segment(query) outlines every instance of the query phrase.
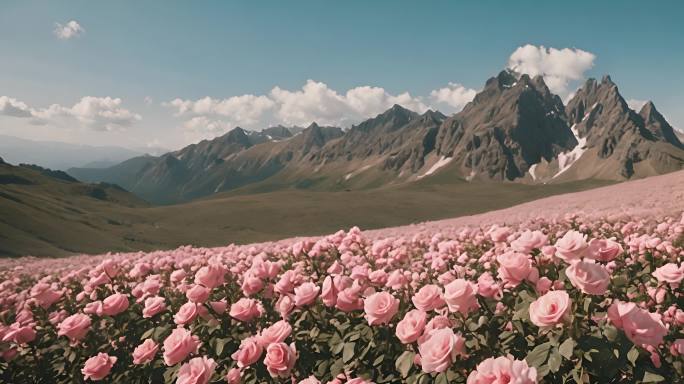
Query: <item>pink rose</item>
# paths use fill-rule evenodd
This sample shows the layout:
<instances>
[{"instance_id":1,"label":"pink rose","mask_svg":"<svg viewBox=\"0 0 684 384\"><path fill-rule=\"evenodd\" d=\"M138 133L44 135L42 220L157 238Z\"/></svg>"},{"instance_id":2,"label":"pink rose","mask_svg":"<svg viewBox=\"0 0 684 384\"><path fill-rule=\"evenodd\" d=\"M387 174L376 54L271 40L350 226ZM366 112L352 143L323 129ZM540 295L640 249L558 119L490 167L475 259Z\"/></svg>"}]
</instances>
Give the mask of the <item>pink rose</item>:
<instances>
[{"instance_id":1,"label":"pink rose","mask_svg":"<svg viewBox=\"0 0 684 384\"><path fill-rule=\"evenodd\" d=\"M671 285L677 288L684 277L684 268L676 264L672 263L668 263L658 268L653 272L653 276L661 283L666 283Z\"/></svg>"},{"instance_id":2,"label":"pink rose","mask_svg":"<svg viewBox=\"0 0 684 384\"><path fill-rule=\"evenodd\" d=\"M114 364L118 359L114 356L110 356L105 353L98 353L98 355L91 357L85 362L84 366L81 371L84 376L84 380L91 380L96 381L104 379L110 372Z\"/></svg>"},{"instance_id":3,"label":"pink rose","mask_svg":"<svg viewBox=\"0 0 684 384\"><path fill-rule=\"evenodd\" d=\"M199 313L197 304L193 302L187 302L180 307L178 311L174 316L174 323L178 325L183 325L188 324L195 320Z\"/></svg>"},{"instance_id":4,"label":"pink rose","mask_svg":"<svg viewBox=\"0 0 684 384\"><path fill-rule=\"evenodd\" d=\"M528 366L526 360L516 360L511 357L498 357L496 358L488 358L477 365L476 370L472 371L468 377L467 384L485 384L504 383L527 384L537 384L537 375L536 368Z\"/></svg>"},{"instance_id":5,"label":"pink rose","mask_svg":"<svg viewBox=\"0 0 684 384\"><path fill-rule=\"evenodd\" d=\"M345 312L349 312L360 309L364 308L364 302L359 296L359 289L352 287L341 290L337 297L335 307Z\"/></svg>"},{"instance_id":6,"label":"pink rose","mask_svg":"<svg viewBox=\"0 0 684 384\"><path fill-rule=\"evenodd\" d=\"M672 343L670 347L670 351L673 356L677 356L684 355L684 339L677 339L672 342Z\"/></svg>"},{"instance_id":7,"label":"pink rose","mask_svg":"<svg viewBox=\"0 0 684 384\"><path fill-rule=\"evenodd\" d=\"M313 303L318 295L320 288L315 284L311 282L306 282L294 288L295 300L295 306L300 307Z\"/></svg>"},{"instance_id":8,"label":"pink rose","mask_svg":"<svg viewBox=\"0 0 684 384\"><path fill-rule=\"evenodd\" d=\"M102 314L110 316L114 316L125 311L129 307L129 302L126 294L116 293L109 296L103 300L102 305Z\"/></svg>"},{"instance_id":9,"label":"pink rose","mask_svg":"<svg viewBox=\"0 0 684 384\"><path fill-rule=\"evenodd\" d=\"M196 284L192 288L188 289L185 293L188 300L195 303L203 303L209 298L211 291L206 287L201 285Z\"/></svg>"},{"instance_id":10,"label":"pink rose","mask_svg":"<svg viewBox=\"0 0 684 384\"><path fill-rule=\"evenodd\" d=\"M164 341L163 346L164 353L163 354L164 361L167 366L171 366L183 361L186 357L192 353L197 353L200 345L199 339L197 336L193 336L190 331L183 328L175 328L172 332Z\"/></svg>"},{"instance_id":11,"label":"pink rose","mask_svg":"<svg viewBox=\"0 0 684 384\"><path fill-rule=\"evenodd\" d=\"M549 291L554 282L550 280L550 279L544 276L537 280L536 285L535 283L535 288L538 293L543 295L544 294Z\"/></svg>"},{"instance_id":12,"label":"pink rose","mask_svg":"<svg viewBox=\"0 0 684 384\"><path fill-rule=\"evenodd\" d=\"M187 273L183 270L181 269L173 271L170 275L170 281L174 283L179 283L184 280L187 275Z\"/></svg>"},{"instance_id":13,"label":"pink rose","mask_svg":"<svg viewBox=\"0 0 684 384\"><path fill-rule=\"evenodd\" d=\"M218 301L213 301L209 303L209 304L213 311L220 315L224 313L226 311L228 303L224 300Z\"/></svg>"},{"instance_id":14,"label":"pink rose","mask_svg":"<svg viewBox=\"0 0 684 384\"><path fill-rule=\"evenodd\" d=\"M177 377L176 384L207 384L214 373L216 366L216 362L212 359L204 356L194 358L181 366L178 372Z\"/></svg>"},{"instance_id":15,"label":"pink rose","mask_svg":"<svg viewBox=\"0 0 684 384\"><path fill-rule=\"evenodd\" d=\"M566 275L574 287L587 294L594 295L604 295L610 282L610 274L602 265L588 261L574 261L565 271Z\"/></svg>"},{"instance_id":16,"label":"pink rose","mask_svg":"<svg viewBox=\"0 0 684 384\"><path fill-rule=\"evenodd\" d=\"M248 273L244 278L241 288L245 296L250 296L255 294L262 290L264 286L264 283L262 279L250 273Z\"/></svg>"},{"instance_id":17,"label":"pink rose","mask_svg":"<svg viewBox=\"0 0 684 384\"><path fill-rule=\"evenodd\" d=\"M162 297L156 296L154 297L150 297L145 300L145 306L142 313L144 318L150 318L154 316L159 313L163 312L166 308L165 299Z\"/></svg>"},{"instance_id":18,"label":"pink rose","mask_svg":"<svg viewBox=\"0 0 684 384\"><path fill-rule=\"evenodd\" d=\"M492 227L488 232L489 235L493 242L498 243L505 242L511 234L512 232L510 228L506 227Z\"/></svg>"},{"instance_id":19,"label":"pink rose","mask_svg":"<svg viewBox=\"0 0 684 384\"><path fill-rule=\"evenodd\" d=\"M621 245L613 240L607 239L592 239L589 243L587 253L589 257L598 261L604 262L608 262L614 260L619 254L623 253L623 249Z\"/></svg>"},{"instance_id":20,"label":"pink rose","mask_svg":"<svg viewBox=\"0 0 684 384\"><path fill-rule=\"evenodd\" d=\"M546 235L539 231L535 231L525 230L518 238L511 243L511 248L519 252L523 253L528 254L534 249L540 249L547 244L548 239Z\"/></svg>"},{"instance_id":21,"label":"pink rose","mask_svg":"<svg viewBox=\"0 0 684 384\"><path fill-rule=\"evenodd\" d=\"M91 325L91 321L90 317L84 314L75 314L68 317L61 322L58 326L58 336L66 336L70 339L72 343L81 340L87 333Z\"/></svg>"},{"instance_id":22,"label":"pink rose","mask_svg":"<svg viewBox=\"0 0 684 384\"><path fill-rule=\"evenodd\" d=\"M570 230L560 239L556 241L555 248L556 246L556 256L561 259L567 262L582 258L586 253L588 246L586 240L587 236L573 230Z\"/></svg>"},{"instance_id":23,"label":"pink rose","mask_svg":"<svg viewBox=\"0 0 684 384\"><path fill-rule=\"evenodd\" d=\"M549 292L539 298L530 304L529 309L530 319L532 323L540 327L546 327L559 324L569 319L571 306L571 301L567 292L563 290Z\"/></svg>"},{"instance_id":24,"label":"pink rose","mask_svg":"<svg viewBox=\"0 0 684 384\"><path fill-rule=\"evenodd\" d=\"M439 315L432 318L426 325L424 331L424 335L426 335L433 331L433 330L445 328L450 328L454 325L450 319L446 316L442 315ZM419 342L420 344L420 339Z\"/></svg>"},{"instance_id":25,"label":"pink rose","mask_svg":"<svg viewBox=\"0 0 684 384\"><path fill-rule=\"evenodd\" d=\"M240 369L238 368L231 368L228 372L225 377L225 381L229 384L240 384L242 374Z\"/></svg>"},{"instance_id":26,"label":"pink rose","mask_svg":"<svg viewBox=\"0 0 684 384\"><path fill-rule=\"evenodd\" d=\"M54 290L50 284L44 283L38 283L32 287L30 292L30 296L36 300L40 306L46 309L59 300L62 296L62 292L58 292Z\"/></svg>"},{"instance_id":27,"label":"pink rose","mask_svg":"<svg viewBox=\"0 0 684 384\"><path fill-rule=\"evenodd\" d=\"M641 346L649 346L656 347L662 343L664 337L669 332L661 320L662 316L657 313L651 313L638 307L633 303L625 303L618 300L615 300L608 309L608 318L615 326L623 330L628 338L635 344Z\"/></svg>"},{"instance_id":28,"label":"pink rose","mask_svg":"<svg viewBox=\"0 0 684 384\"><path fill-rule=\"evenodd\" d=\"M464 279L456 279L445 287L445 298L450 312L459 312L466 316L470 310L479 308L476 295L477 289L477 285Z\"/></svg>"},{"instance_id":29,"label":"pink rose","mask_svg":"<svg viewBox=\"0 0 684 384\"><path fill-rule=\"evenodd\" d=\"M422 370L427 373L438 372L445 372L455 360L458 355L464 355L465 340L460 334L456 334L449 328L442 328L431 332L423 342L419 346L419 351Z\"/></svg>"},{"instance_id":30,"label":"pink rose","mask_svg":"<svg viewBox=\"0 0 684 384\"><path fill-rule=\"evenodd\" d=\"M337 294L338 292L336 287L331 276L327 276L324 280L322 285L321 298L324 304L329 307L333 307L335 305L336 301Z\"/></svg>"},{"instance_id":31,"label":"pink rose","mask_svg":"<svg viewBox=\"0 0 684 384\"><path fill-rule=\"evenodd\" d=\"M365 317L370 325L386 324L390 322L393 316L397 313L399 305L399 301L389 293L384 291L382 292L378 292L371 295L364 300L364 305Z\"/></svg>"},{"instance_id":32,"label":"pink rose","mask_svg":"<svg viewBox=\"0 0 684 384\"><path fill-rule=\"evenodd\" d=\"M270 344L266 349L266 355L264 359L264 365L266 366L269 373L272 377L288 377L297 359L297 353L294 344L288 345L283 342Z\"/></svg>"},{"instance_id":33,"label":"pink rose","mask_svg":"<svg viewBox=\"0 0 684 384\"><path fill-rule=\"evenodd\" d=\"M309 377L298 382L298 384L321 384L321 382L314 376L309 376Z\"/></svg>"},{"instance_id":34,"label":"pink rose","mask_svg":"<svg viewBox=\"0 0 684 384\"><path fill-rule=\"evenodd\" d=\"M429 284L422 287L413 295L412 300L413 303L416 308L426 312L441 308L445 305L442 290L439 286L433 284Z\"/></svg>"},{"instance_id":35,"label":"pink rose","mask_svg":"<svg viewBox=\"0 0 684 384\"><path fill-rule=\"evenodd\" d=\"M132 355L133 359L133 364L143 364L153 360L159 348L158 344L151 339L147 339L135 348Z\"/></svg>"},{"instance_id":36,"label":"pink rose","mask_svg":"<svg viewBox=\"0 0 684 384\"><path fill-rule=\"evenodd\" d=\"M288 322L283 320L280 320L269 327L265 329L257 336L257 340L261 345L265 347L269 345L269 344L282 342L289 337L292 331L292 328Z\"/></svg>"},{"instance_id":37,"label":"pink rose","mask_svg":"<svg viewBox=\"0 0 684 384\"><path fill-rule=\"evenodd\" d=\"M262 315L263 310L260 302L254 299L246 298L242 298L231 305L229 315L234 318L241 321L246 322L250 321Z\"/></svg>"},{"instance_id":38,"label":"pink rose","mask_svg":"<svg viewBox=\"0 0 684 384\"><path fill-rule=\"evenodd\" d=\"M35 340L37 335L35 330L34 330L33 326L23 326L18 323L13 323L10 327L6 329L5 334L0 339L3 341L11 341L17 344L23 345L31 342Z\"/></svg>"},{"instance_id":39,"label":"pink rose","mask_svg":"<svg viewBox=\"0 0 684 384\"><path fill-rule=\"evenodd\" d=\"M240 345L237 351L230 356L235 361L236 361L239 368L243 368L248 366L256 362L260 358L263 351L263 347L258 342L256 337L249 337L242 340Z\"/></svg>"},{"instance_id":40,"label":"pink rose","mask_svg":"<svg viewBox=\"0 0 684 384\"><path fill-rule=\"evenodd\" d=\"M424 330L427 318L427 314L423 311L415 309L406 313L403 319L399 321L396 327L396 334L399 340L404 344L408 344L417 341Z\"/></svg>"},{"instance_id":41,"label":"pink rose","mask_svg":"<svg viewBox=\"0 0 684 384\"><path fill-rule=\"evenodd\" d=\"M497 262L499 263L498 276L508 286L514 287L518 285L529 276L532 270L531 262L529 256L518 252L508 252L497 256Z\"/></svg>"},{"instance_id":42,"label":"pink rose","mask_svg":"<svg viewBox=\"0 0 684 384\"><path fill-rule=\"evenodd\" d=\"M501 295L501 288L496 282L492 276L487 271L478 277L477 287L478 289L478 294L484 297L491 298L499 298Z\"/></svg>"},{"instance_id":43,"label":"pink rose","mask_svg":"<svg viewBox=\"0 0 684 384\"><path fill-rule=\"evenodd\" d=\"M277 301L275 306L275 310L280 314L283 319L286 319L294 308L294 301L291 297L287 295L283 295Z\"/></svg>"},{"instance_id":44,"label":"pink rose","mask_svg":"<svg viewBox=\"0 0 684 384\"><path fill-rule=\"evenodd\" d=\"M195 283L200 284L210 289L212 289L222 285L225 281L226 270L223 266L216 264L211 264L201 268L196 272L195 277Z\"/></svg>"}]
</instances>

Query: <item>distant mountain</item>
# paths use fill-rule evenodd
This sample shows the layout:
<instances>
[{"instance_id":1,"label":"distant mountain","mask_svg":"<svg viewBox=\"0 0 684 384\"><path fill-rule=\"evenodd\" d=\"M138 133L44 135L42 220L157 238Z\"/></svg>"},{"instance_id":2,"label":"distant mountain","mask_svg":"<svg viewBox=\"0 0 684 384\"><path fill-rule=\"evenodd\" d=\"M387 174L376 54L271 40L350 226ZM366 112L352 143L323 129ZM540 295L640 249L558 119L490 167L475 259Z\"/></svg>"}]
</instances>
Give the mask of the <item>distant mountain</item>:
<instances>
[{"instance_id":1,"label":"distant mountain","mask_svg":"<svg viewBox=\"0 0 684 384\"><path fill-rule=\"evenodd\" d=\"M207 140L158 157L146 156L133 158L106 169L70 169L68 173L80 180L116 183L149 201L162 204L177 203L238 189L248 193L287 188L302 188L333 191L379 187L415 182L427 178L445 182L482 181L490 182L555 183L586 179L619 180L665 173L681 169L684 164L684 148L676 132L650 101L638 113L629 108L610 78L606 77L600 82L590 78L567 105L549 90L541 76L533 77L506 70L487 80L482 91L458 113L448 117L434 110L419 114L398 105L345 131L336 127L322 127L314 123L304 129L271 127L259 132L251 132L238 128L212 140Z\"/></svg>"},{"instance_id":2,"label":"distant mountain","mask_svg":"<svg viewBox=\"0 0 684 384\"><path fill-rule=\"evenodd\" d=\"M167 152L158 148L152 148L144 150L136 150L113 146L93 146L47 141L35 141L10 136L0 135L0 155L9 163L16 164L23 163L34 164L53 169L66 170L73 167L104 168L117 164L127 159L149 153Z\"/></svg>"}]
</instances>

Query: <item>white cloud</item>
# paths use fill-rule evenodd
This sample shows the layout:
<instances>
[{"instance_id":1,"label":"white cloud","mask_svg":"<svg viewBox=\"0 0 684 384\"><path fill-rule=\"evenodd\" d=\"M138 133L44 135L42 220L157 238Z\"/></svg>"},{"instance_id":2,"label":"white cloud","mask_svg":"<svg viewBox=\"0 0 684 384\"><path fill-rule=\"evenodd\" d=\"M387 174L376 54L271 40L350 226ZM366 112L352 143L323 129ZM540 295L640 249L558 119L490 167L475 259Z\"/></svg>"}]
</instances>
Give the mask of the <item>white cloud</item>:
<instances>
[{"instance_id":1,"label":"white cloud","mask_svg":"<svg viewBox=\"0 0 684 384\"><path fill-rule=\"evenodd\" d=\"M643 106L647 103L647 100L631 99L626 100L626 101L629 107L630 108L635 111L639 112Z\"/></svg>"},{"instance_id":2,"label":"white cloud","mask_svg":"<svg viewBox=\"0 0 684 384\"><path fill-rule=\"evenodd\" d=\"M75 20L72 20L63 25L60 23L55 23L55 28L53 31L54 35L60 39L66 40L75 37L79 36L85 33L85 29Z\"/></svg>"},{"instance_id":3,"label":"white cloud","mask_svg":"<svg viewBox=\"0 0 684 384\"><path fill-rule=\"evenodd\" d=\"M569 92L568 86L571 81L577 81L583 79L585 72L593 66L596 56L589 52L580 49L572 48L565 48L561 49L551 48L547 48L543 46L535 46L529 44L518 48L510 55L507 67L519 73L524 73L533 77L538 75L542 75L549 89L562 97L566 98Z\"/></svg>"},{"instance_id":4,"label":"white cloud","mask_svg":"<svg viewBox=\"0 0 684 384\"><path fill-rule=\"evenodd\" d=\"M19 118L30 118L33 125L60 125L73 124L74 120L84 126L93 130L104 131L116 130L130 126L135 122L141 120L141 116L121 106L122 102L120 98L86 96L80 99L77 103L70 107L54 104L46 108L32 108L25 103L6 96L0 96L0 115L12 116Z\"/></svg>"},{"instance_id":5,"label":"white cloud","mask_svg":"<svg viewBox=\"0 0 684 384\"><path fill-rule=\"evenodd\" d=\"M468 102L472 101L477 93L476 90L467 88L459 84L450 82L447 86L442 88L431 91L430 96L435 103L446 105L455 112L460 111Z\"/></svg>"}]
</instances>

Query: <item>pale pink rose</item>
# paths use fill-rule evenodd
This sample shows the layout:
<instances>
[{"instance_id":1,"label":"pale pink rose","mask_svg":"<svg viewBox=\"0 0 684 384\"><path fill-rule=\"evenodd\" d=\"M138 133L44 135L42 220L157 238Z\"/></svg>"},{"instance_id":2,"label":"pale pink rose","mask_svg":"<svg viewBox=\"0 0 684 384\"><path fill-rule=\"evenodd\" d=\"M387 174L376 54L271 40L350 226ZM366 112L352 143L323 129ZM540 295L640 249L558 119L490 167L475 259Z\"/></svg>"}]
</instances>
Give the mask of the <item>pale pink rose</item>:
<instances>
[{"instance_id":1,"label":"pale pink rose","mask_svg":"<svg viewBox=\"0 0 684 384\"><path fill-rule=\"evenodd\" d=\"M361 378L353 378L348 380L343 384L374 384L372 381L363 379Z\"/></svg>"},{"instance_id":2,"label":"pale pink rose","mask_svg":"<svg viewBox=\"0 0 684 384\"><path fill-rule=\"evenodd\" d=\"M164 361L167 366L172 366L182 361L192 353L197 353L200 345L199 339L197 336L193 336L190 331L183 328L175 328L169 336L163 341L163 355Z\"/></svg>"},{"instance_id":3,"label":"pale pink rose","mask_svg":"<svg viewBox=\"0 0 684 384\"><path fill-rule=\"evenodd\" d=\"M604 295L610 282L610 274L602 265L588 261L574 261L565 271L566 275L574 287L587 294L594 295Z\"/></svg>"},{"instance_id":4,"label":"pale pink rose","mask_svg":"<svg viewBox=\"0 0 684 384\"><path fill-rule=\"evenodd\" d=\"M477 365L476 370L472 371L468 377L467 384L487 384L504 383L527 384L537 384L537 375L536 368L528 366L526 360L516 360L509 356L509 357L488 358Z\"/></svg>"},{"instance_id":5,"label":"pale pink rose","mask_svg":"<svg viewBox=\"0 0 684 384\"><path fill-rule=\"evenodd\" d=\"M197 317L199 315L198 306L196 303L191 302L187 302L181 306L176 314L174 314L174 323L178 325L185 325L190 323L194 321Z\"/></svg>"},{"instance_id":6,"label":"pale pink rose","mask_svg":"<svg viewBox=\"0 0 684 384\"><path fill-rule=\"evenodd\" d=\"M672 343L670 347L670 351L673 356L679 356L684 355L684 339L677 339L672 342Z\"/></svg>"},{"instance_id":7,"label":"pale pink rose","mask_svg":"<svg viewBox=\"0 0 684 384\"><path fill-rule=\"evenodd\" d=\"M224 298L224 300L218 301L213 301L209 303L209 304L213 311L220 315L224 313L225 313L228 304L227 303Z\"/></svg>"},{"instance_id":8,"label":"pale pink rose","mask_svg":"<svg viewBox=\"0 0 684 384\"><path fill-rule=\"evenodd\" d=\"M438 286L433 284L429 284L422 287L413 295L412 300L413 303L416 308L426 312L441 308L445 305L442 289Z\"/></svg>"},{"instance_id":9,"label":"pale pink rose","mask_svg":"<svg viewBox=\"0 0 684 384\"><path fill-rule=\"evenodd\" d=\"M37 335L35 330L34 330L33 326L23 326L20 324L15 322L15 323L5 330L4 336L0 337L1 341L11 341L17 344L23 345L31 342L35 340Z\"/></svg>"},{"instance_id":10,"label":"pale pink rose","mask_svg":"<svg viewBox=\"0 0 684 384\"><path fill-rule=\"evenodd\" d=\"M207 384L210 380L215 371L216 365L215 361L212 359L204 356L194 358L181 366L178 372L177 377L176 384Z\"/></svg>"},{"instance_id":11,"label":"pale pink rose","mask_svg":"<svg viewBox=\"0 0 684 384\"><path fill-rule=\"evenodd\" d=\"M321 382L314 376L309 376L309 377L298 382L298 384L321 384Z\"/></svg>"},{"instance_id":12,"label":"pale pink rose","mask_svg":"<svg viewBox=\"0 0 684 384\"><path fill-rule=\"evenodd\" d=\"M446 328L450 328L454 325L450 319L446 316L442 315L439 315L432 318L425 326L424 332L424 336L427 335L434 330L439 329ZM420 339L419 342L420 344Z\"/></svg>"},{"instance_id":13,"label":"pale pink rose","mask_svg":"<svg viewBox=\"0 0 684 384\"><path fill-rule=\"evenodd\" d=\"M228 384L240 384L242 373L240 369L238 368L231 368L226 375L224 379Z\"/></svg>"},{"instance_id":14,"label":"pale pink rose","mask_svg":"<svg viewBox=\"0 0 684 384\"><path fill-rule=\"evenodd\" d=\"M478 289L478 294L484 297L491 298L499 298L501 295L501 288L496 282L492 276L487 271L478 277L477 287Z\"/></svg>"},{"instance_id":15,"label":"pale pink rose","mask_svg":"<svg viewBox=\"0 0 684 384\"><path fill-rule=\"evenodd\" d=\"M598 261L604 262L608 262L613 260L619 255L623 253L623 249L621 245L613 240L607 239L592 239L588 245L587 256Z\"/></svg>"},{"instance_id":16,"label":"pale pink rose","mask_svg":"<svg viewBox=\"0 0 684 384\"><path fill-rule=\"evenodd\" d=\"M548 239L546 235L539 231L535 231L525 230L518 238L511 243L511 248L519 252L523 253L528 254L534 249L540 249L547 244Z\"/></svg>"},{"instance_id":17,"label":"pale pink rose","mask_svg":"<svg viewBox=\"0 0 684 384\"><path fill-rule=\"evenodd\" d=\"M297 359L297 353L294 344L289 345L282 343L271 343L266 349L266 355L264 359L264 365L266 366L269 373L272 377L289 377L291 371Z\"/></svg>"},{"instance_id":18,"label":"pale pink rose","mask_svg":"<svg viewBox=\"0 0 684 384\"><path fill-rule=\"evenodd\" d=\"M269 344L283 342L289 337L292 331L292 328L288 322L283 320L280 320L269 327L261 331L261 333L257 336L257 340L261 345L265 347L269 345Z\"/></svg>"},{"instance_id":19,"label":"pale pink rose","mask_svg":"<svg viewBox=\"0 0 684 384\"><path fill-rule=\"evenodd\" d=\"M243 292L245 296L251 296L257 293L263 289L264 285L263 280L249 273L245 277L241 287Z\"/></svg>"},{"instance_id":20,"label":"pale pink rose","mask_svg":"<svg viewBox=\"0 0 684 384\"><path fill-rule=\"evenodd\" d=\"M535 288L538 293L543 295L544 294L549 291L553 283L553 281L548 278L544 276L539 279L538 280L535 285Z\"/></svg>"},{"instance_id":21,"label":"pale pink rose","mask_svg":"<svg viewBox=\"0 0 684 384\"><path fill-rule=\"evenodd\" d=\"M118 262L114 260L110 259L107 259L103 261L96 267L96 270L101 271L102 271L107 274L110 278L113 278L117 276L119 272L120 267Z\"/></svg>"},{"instance_id":22,"label":"pale pink rose","mask_svg":"<svg viewBox=\"0 0 684 384\"><path fill-rule=\"evenodd\" d=\"M379 270L375 270L369 273L368 278L371 284L378 287L384 286L387 282L388 280L388 276L387 272L381 269Z\"/></svg>"},{"instance_id":23,"label":"pale pink rose","mask_svg":"<svg viewBox=\"0 0 684 384\"><path fill-rule=\"evenodd\" d=\"M50 284L44 283L38 283L32 287L30 292L30 296L36 300L40 306L46 309L59 300L62 296L62 292L55 291Z\"/></svg>"},{"instance_id":24,"label":"pale pink rose","mask_svg":"<svg viewBox=\"0 0 684 384\"><path fill-rule=\"evenodd\" d=\"M204 303L209 297L211 290L201 285L196 284L185 292L187 299L192 302L197 303Z\"/></svg>"},{"instance_id":25,"label":"pale pink rose","mask_svg":"<svg viewBox=\"0 0 684 384\"><path fill-rule=\"evenodd\" d=\"M530 304L529 309L530 319L532 323L540 327L546 327L560 324L569 319L571 307L571 301L567 292L563 290L549 292L539 298Z\"/></svg>"},{"instance_id":26,"label":"pale pink rose","mask_svg":"<svg viewBox=\"0 0 684 384\"><path fill-rule=\"evenodd\" d=\"M294 293L295 305L298 307L306 306L314 302L319 293L320 289L317 285L311 282L306 282L293 289Z\"/></svg>"},{"instance_id":27,"label":"pale pink rose","mask_svg":"<svg viewBox=\"0 0 684 384\"><path fill-rule=\"evenodd\" d=\"M444 328L431 331L426 338L419 346L420 360L423 371L427 373L438 372L445 372L451 365L459 355L465 355L465 340L460 334L456 334L449 328Z\"/></svg>"},{"instance_id":28,"label":"pale pink rose","mask_svg":"<svg viewBox=\"0 0 684 384\"><path fill-rule=\"evenodd\" d=\"M232 354L231 357L234 361L236 361L239 368L243 368L251 365L258 361L261 356L263 351L263 347L258 342L256 337L249 337L242 340L239 347L237 351Z\"/></svg>"},{"instance_id":29,"label":"pale pink rose","mask_svg":"<svg viewBox=\"0 0 684 384\"><path fill-rule=\"evenodd\" d=\"M186 270L179 269L174 271L170 274L170 281L174 283L178 283L184 280L187 275L188 274L184 271Z\"/></svg>"},{"instance_id":30,"label":"pale pink rose","mask_svg":"<svg viewBox=\"0 0 684 384\"><path fill-rule=\"evenodd\" d=\"M498 243L505 242L511 234L512 232L510 228L506 227L492 227L488 232L492 241Z\"/></svg>"},{"instance_id":31,"label":"pale pink rose","mask_svg":"<svg viewBox=\"0 0 684 384\"><path fill-rule=\"evenodd\" d=\"M133 364L143 364L153 360L155 356L159 349L158 344L151 339L147 339L135 348L132 355L133 359Z\"/></svg>"},{"instance_id":32,"label":"pale pink rose","mask_svg":"<svg viewBox=\"0 0 684 384\"><path fill-rule=\"evenodd\" d=\"M302 281L302 277L298 275L296 271L292 270L286 270L281 276L281 277L275 286L275 291L281 294L289 294L294 293L294 287Z\"/></svg>"},{"instance_id":33,"label":"pale pink rose","mask_svg":"<svg viewBox=\"0 0 684 384\"><path fill-rule=\"evenodd\" d=\"M294 308L295 304L293 299L288 295L283 295L277 301L275 306L275 310L280 314L283 319L286 319Z\"/></svg>"},{"instance_id":34,"label":"pale pink rose","mask_svg":"<svg viewBox=\"0 0 684 384\"><path fill-rule=\"evenodd\" d=\"M615 300L608 309L608 318L615 326L622 329L627 337L636 345L658 347L663 341L664 336L668 335L668 330L662 322L662 316L657 313L651 313L638 307L633 303L625 303Z\"/></svg>"},{"instance_id":35,"label":"pale pink rose","mask_svg":"<svg viewBox=\"0 0 684 384\"><path fill-rule=\"evenodd\" d=\"M95 301L86 304L83 310L83 312L87 314L91 314L102 315L103 313L103 305L101 301Z\"/></svg>"},{"instance_id":36,"label":"pale pink rose","mask_svg":"<svg viewBox=\"0 0 684 384\"><path fill-rule=\"evenodd\" d=\"M556 246L556 256L564 261L568 262L582 258L587 251L588 245L586 240L587 236L573 230L570 230L560 239L556 241L555 248Z\"/></svg>"},{"instance_id":37,"label":"pale pink rose","mask_svg":"<svg viewBox=\"0 0 684 384\"><path fill-rule=\"evenodd\" d=\"M478 287L477 285L464 279L456 279L445 287L445 299L450 312L459 312L465 316L473 309L479 308L476 295Z\"/></svg>"},{"instance_id":38,"label":"pale pink rose","mask_svg":"<svg viewBox=\"0 0 684 384\"><path fill-rule=\"evenodd\" d=\"M119 293L116 293L109 296L102 301L102 314L110 316L114 316L125 311L128 307L129 303L127 295Z\"/></svg>"},{"instance_id":39,"label":"pale pink rose","mask_svg":"<svg viewBox=\"0 0 684 384\"><path fill-rule=\"evenodd\" d=\"M508 286L514 287L518 285L523 281L528 278L532 270L531 261L528 255L516 252L508 252L498 256L497 261L499 264L498 273L498 277Z\"/></svg>"},{"instance_id":40,"label":"pale pink rose","mask_svg":"<svg viewBox=\"0 0 684 384\"><path fill-rule=\"evenodd\" d=\"M226 270L223 266L216 264L211 264L201 268L196 272L195 277L195 283L203 285L208 288L212 289L222 285L225 281Z\"/></svg>"},{"instance_id":41,"label":"pale pink rose","mask_svg":"<svg viewBox=\"0 0 684 384\"><path fill-rule=\"evenodd\" d=\"M262 315L261 303L254 299L246 298L242 298L238 300L238 301L231 305L229 315L234 318L241 321L246 322L250 321Z\"/></svg>"},{"instance_id":42,"label":"pale pink rose","mask_svg":"<svg viewBox=\"0 0 684 384\"><path fill-rule=\"evenodd\" d=\"M352 287L341 290L337 297L335 307L345 312L350 312L364 308L364 301L360 298L358 289Z\"/></svg>"},{"instance_id":43,"label":"pale pink rose","mask_svg":"<svg viewBox=\"0 0 684 384\"><path fill-rule=\"evenodd\" d=\"M85 363L81 371L84 376L84 380L98 381L104 379L110 372L117 359L115 356L110 356L105 353L98 353L97 355L89 358Z\"/></svg>"},{"instance_id":44,"label":"pale pink rose","mask_svg":"<svg viewBox=\"0 0 684 384\"><path fill-rule=\"evenodd\" d=\"M144 318L150 318L166 310L166 305L164 297L155 296L157 297L150 297L145 300L145 306L142 313Z\"/></svg>"},{"instance_id":45,"label":"pale pink rose","mask_svg":"<svg viewBox=\"0 0 684 384\"><path fill-rule=\"evenodd\" d=\"M84 314L74 314L63 320L58 326L58 336L66 336L70 339L72 343L81 340L87 333L91 325L91 318Z\"/></svg>"},{"instance_id":46,"label":"pale pink rose","mask_svg":"<svg viewBox=\"0 0 684 384\"><path fill-rule=\"evenodd\" d=\"M683 267L673 263L668 263L658 268L653 272L653 276L661 283L666 283L671 285L677 288L684 277L684 269Z\"/></svg>"},{"instance_id":47,"label":"pale pink rose","mask_svg":"<svg viewBox=\"0 0 684 384\"><path fill-rule=\"evenodd\" d=\"M408 344L417 341L424 329L427 319L427 314L423 311L415 309L406 313L403 319L399 321L396 327L396 337L404 344Z\"/></svg>"},{"instance_id":48,"label":"pale pink rose","mask_svg":"<svg viewBox=\"0 0 684 384\"><path fill-rule=\"evenodd\" d=\"M335 306L337 296L338 292L334 284L332 276L326 276L322 284L321 299L326 306L331 307Z\"/></svg>"},{"instance_id":49,"label":"pale pink rose","mask_svg":"<svg viewBox=\"0 0 684 384\"><path fill-rule=\"evenodd\" d=\"M365 317L370 325L386 324L390 322L393 316L397 313L400 301L387 292L378 292L371 295L364 300L364 305Z\"/></svg>"}]
</instances>

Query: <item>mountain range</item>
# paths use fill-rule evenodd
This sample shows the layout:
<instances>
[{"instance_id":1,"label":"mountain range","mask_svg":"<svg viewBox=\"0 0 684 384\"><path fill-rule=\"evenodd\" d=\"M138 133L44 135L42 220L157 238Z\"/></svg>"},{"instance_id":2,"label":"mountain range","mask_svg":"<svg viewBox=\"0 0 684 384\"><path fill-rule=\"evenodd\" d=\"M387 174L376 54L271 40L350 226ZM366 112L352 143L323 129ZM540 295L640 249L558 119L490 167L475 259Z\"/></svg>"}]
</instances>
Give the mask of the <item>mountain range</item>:
<instances>
[{"instance_id":1,"label":"mountain range","mask_svg":"<svg viewBox=\"0 0 684 384\"><path fill-rule=\"evenodd\" d=\"M160 156L139 156L107 168L71 168L67 173L82 181L114 183L153 203L162 204L178 203L245 188L251 191L294 187L330 191L367 188L408 183L442 174L455 180L543 184L592 179L619 181L665 173L681 169L684 164L684 147L676 132L650 101L639 111L631 110L610 77L606 76L600 81L589 79L566 104L549 90L541 76L533 77L506 70L486 81L484 88L460 112L450 116L432 110L419 114L396 105L379 115L344 130L337 127L326 127L313 123L305 128L272 127L259 132L250 132L238 127L212 140L206 140Z\"/></svg>"}]
</instances>

